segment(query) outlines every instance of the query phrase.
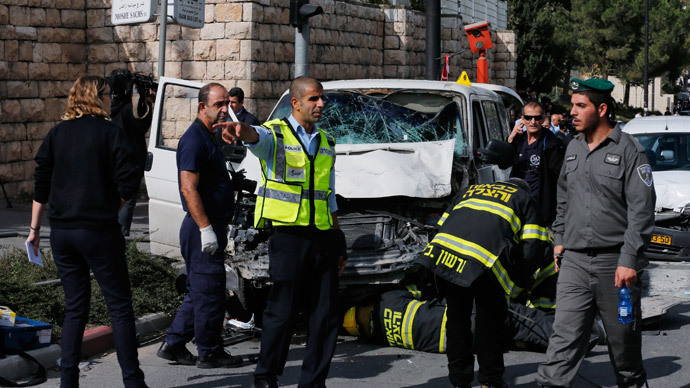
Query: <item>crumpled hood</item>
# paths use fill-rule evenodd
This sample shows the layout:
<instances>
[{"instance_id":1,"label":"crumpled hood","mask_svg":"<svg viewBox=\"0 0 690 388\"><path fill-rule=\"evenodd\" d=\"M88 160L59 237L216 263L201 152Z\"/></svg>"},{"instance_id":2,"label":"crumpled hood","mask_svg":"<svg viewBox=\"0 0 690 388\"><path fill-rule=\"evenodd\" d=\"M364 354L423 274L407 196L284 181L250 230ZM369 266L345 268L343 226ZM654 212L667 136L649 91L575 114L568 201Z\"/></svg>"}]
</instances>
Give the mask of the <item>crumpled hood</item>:
<instances>
[{"instance_id":1,"label":"crumpled hood","mask_svg":"<svg viewBox=\"0 0 690 388\"><path fill-rule=\"evenodd\" d=\"M451 178L455 141L453 140L417 143L336 144L336 193L346 198L378 198L394 196L404 196L422 198L439 198L451 194Z\"/></svg>"},{"instance_id":2,"label":"crumpled hood","mask_svg":"<svg viewBox=\"0 0 690 388\"><path fill-rule=\"evenodd\" d=\"M657 197L656 202L656 209L665 208L670 209L681 208L690 202L690 172L686 171L657 171L653 173L654 185Z\"/></svg>"}]
</instances>

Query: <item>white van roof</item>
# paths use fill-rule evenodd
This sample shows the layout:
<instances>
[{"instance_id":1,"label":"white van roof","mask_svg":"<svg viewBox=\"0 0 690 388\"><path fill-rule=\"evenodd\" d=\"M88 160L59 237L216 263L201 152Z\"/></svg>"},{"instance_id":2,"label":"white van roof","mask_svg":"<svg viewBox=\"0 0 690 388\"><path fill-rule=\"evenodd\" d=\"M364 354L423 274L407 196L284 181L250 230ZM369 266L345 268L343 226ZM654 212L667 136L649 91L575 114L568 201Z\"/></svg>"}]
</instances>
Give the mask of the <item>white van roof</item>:
<instances>
[{"instance_id":1,"label":"white van roof","mask_svg":"<svg viewBox=\"0 0 690 388\"><path fill-rule=\"evenodd\" d=\"M468 94L472 92L483 95L493 94L491 89L474 84L470 86L461 85L453 82L421 80L401 79L354 79L352 80L342 80L322 82L325 90L342 89L391 89L395 90L402 89L415 89L426 90L451 91L459 93Z\"/></svg>"},{"instance_id":2,"label":"white van roof","mask_svg":"<svg viewBox=\"0 0 690 388\"><path fill-rule=\"evenodd\" d=\"M635 118L626 124L623 128L624 131L632 134L655 133L665 132L670 133L690 133L690 116L650 116L644 117Z\"/></svg>"}]
</instances>

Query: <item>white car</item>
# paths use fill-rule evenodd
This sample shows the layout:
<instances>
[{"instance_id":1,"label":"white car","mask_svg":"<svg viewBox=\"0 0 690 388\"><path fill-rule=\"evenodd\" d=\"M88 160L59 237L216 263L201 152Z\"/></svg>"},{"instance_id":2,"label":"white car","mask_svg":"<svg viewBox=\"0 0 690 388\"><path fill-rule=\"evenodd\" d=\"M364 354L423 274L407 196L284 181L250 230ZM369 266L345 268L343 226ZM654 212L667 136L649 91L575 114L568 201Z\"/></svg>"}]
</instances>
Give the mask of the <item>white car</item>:
<instances>
[{"instance_id":1,"label":"white car","mask_svg":"<svg viewBox=\"0 0 690 388\"><path fill-rule=\"evenodd\" d=\"M515 92L505 87L479 84L467 86L447 82L416 80L367 80L323 82L327 104L319 125L336 138L336 183L339 223L347 237L349 261L341 280L341 287L361 290L363 285L396 283L402 279L403 272L423 249L438 219L458 191L470 185L508 179L513 149L503 141L512 129L504 100L515 109L521 108L522 101ZM179 226L183 216L178 189L175 150L179 138L195 118L198 90L203 84L164 77L160 79L149 144L152 167L145 175L149 199L150 240L152 253L173 257L179 256ZM247 308L255 312L261 312L261 305L253 306L252 299L260 303L262 289L270 283L266 242L269 232L252 228L255 186L242 184L243 191L239 191L235 216L229 228L228 267L228 288L235 290ZM226 153L230 172L244 170L247 180L260 182L260 163L254 155L241 147ZM285 91L269 118L289 116L291 110L289 95ZM503 169L492 163L503 164Z\"/></svg>"},{"instance_id":2,"label":"white car","mask_svg":"<svg viewBox=\"0 0 690 388\"><path fill-rule=\"evenodd\" d=\"M690 116L652 116L633 119L624 126L624 131L630 133L645 147L652 166L654 182L657 197L656 206L656 225L647 254L652 259L683 261L690 261Z\"/></svg>"}]
</instances>

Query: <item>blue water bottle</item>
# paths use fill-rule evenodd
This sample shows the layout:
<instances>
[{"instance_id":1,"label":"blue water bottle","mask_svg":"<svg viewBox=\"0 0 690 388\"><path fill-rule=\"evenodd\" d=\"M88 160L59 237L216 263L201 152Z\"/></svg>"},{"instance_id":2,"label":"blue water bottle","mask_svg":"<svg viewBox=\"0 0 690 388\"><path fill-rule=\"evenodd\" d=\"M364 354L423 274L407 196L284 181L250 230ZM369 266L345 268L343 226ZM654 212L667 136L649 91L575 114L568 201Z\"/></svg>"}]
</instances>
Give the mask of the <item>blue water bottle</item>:
<instances>
[{"instance_id":1,"label":"blue water bottle","mask_svg":"<svg viewBox=\"0 0 690 388\"><path fill-rule=\"evenodd\" d=\"M632 317L632 306L630 298L630 291L625 284L619 290L618 318L618 319L621 324L627 324L631 323Z\"/></svg>"}]
</instances>

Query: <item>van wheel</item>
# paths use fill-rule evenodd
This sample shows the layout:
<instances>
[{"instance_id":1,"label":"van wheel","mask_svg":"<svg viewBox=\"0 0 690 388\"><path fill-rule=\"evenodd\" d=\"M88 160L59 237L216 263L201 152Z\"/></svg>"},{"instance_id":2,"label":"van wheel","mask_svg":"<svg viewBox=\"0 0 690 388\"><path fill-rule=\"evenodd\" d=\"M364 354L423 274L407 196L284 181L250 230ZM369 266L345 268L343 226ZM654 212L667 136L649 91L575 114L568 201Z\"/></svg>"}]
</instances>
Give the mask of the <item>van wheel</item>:
<instances>
[{"instance_id":1,"label":"van wheel","mask_svg":"<svg viewBox=\"0 0 690 388\"><path fill-rule=\"evenodd\" d=\"M254 317L256 327L261 327L262 321L262 315L266 305L266 301L270 287L261 287L259 288L252 286L251 281L243 278L240 276L238 279L238 291L236 294L238 305L240 307L248 314L248 321L253 313Z\"/></svg>"}]
</instances>

